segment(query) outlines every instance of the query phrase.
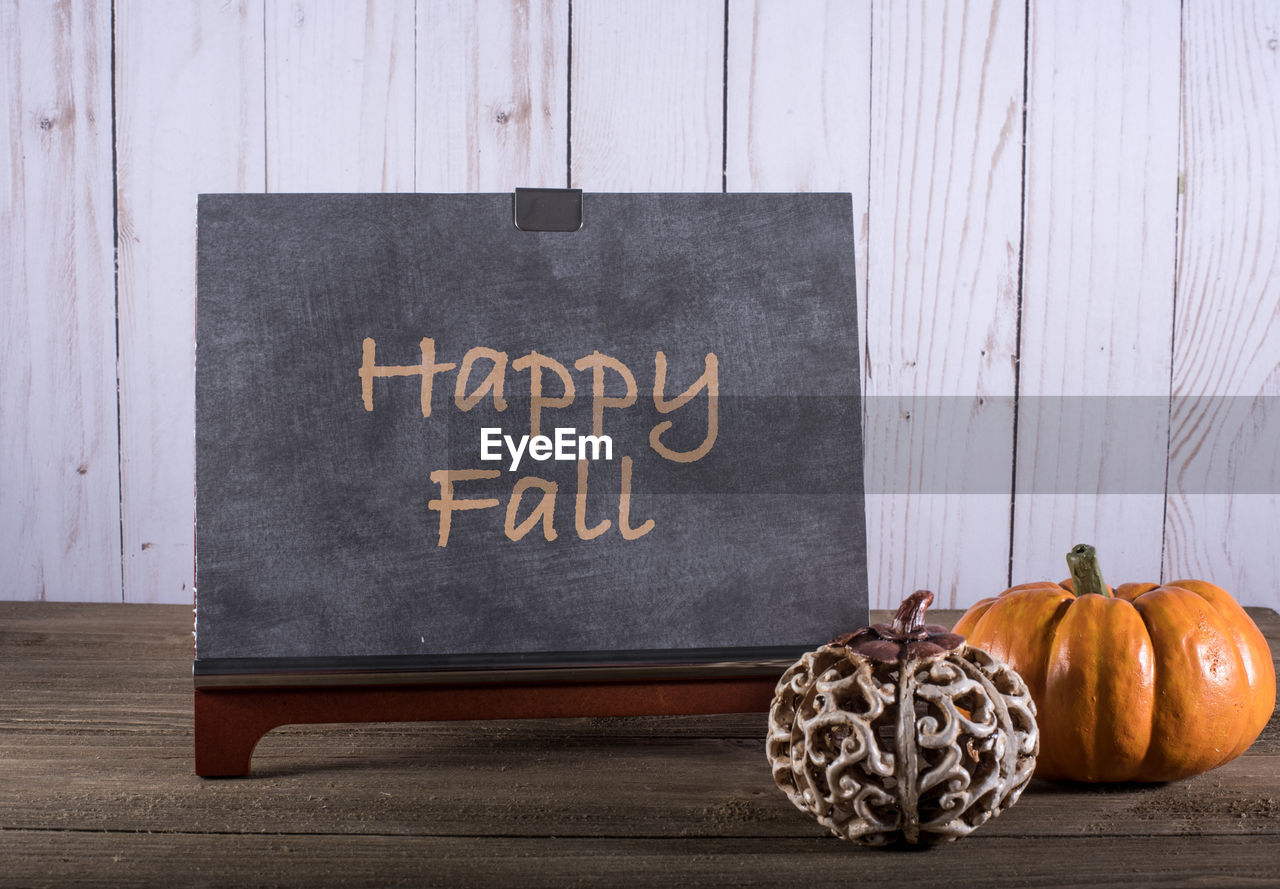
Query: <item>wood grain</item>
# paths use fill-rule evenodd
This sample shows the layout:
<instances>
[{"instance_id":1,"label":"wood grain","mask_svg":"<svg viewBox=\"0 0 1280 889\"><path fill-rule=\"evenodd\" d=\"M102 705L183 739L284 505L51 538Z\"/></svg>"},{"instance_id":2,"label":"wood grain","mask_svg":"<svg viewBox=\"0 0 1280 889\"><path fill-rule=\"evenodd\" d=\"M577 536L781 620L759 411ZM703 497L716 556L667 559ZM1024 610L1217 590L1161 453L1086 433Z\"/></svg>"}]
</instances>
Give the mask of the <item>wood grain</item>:
<instances>
[{"instance_id":1,"label":"wood grain","mask_svg":"<svg viewBox=\"0 0 1280 889\"><path fill-rule=\"evenodd\" d=\"M6 183L0 189L0 542L0 599L121 599L118 441L115 391L116 361L113 251L110 2L49 4L7 3L0 11L0 93L9 100L0 155Z\"/></svg>"},{"instance_id":2,"label":"wood grain","mask_svg":"<svg viewBox=\"0 0 1280 889\"><path fill-rule=\"evenodd\" d=\"M1047 2L1031 4L1027 108L1024 274L1021 315L1017 472L1014 512L1012 583L1066 576L1062 555L1078 541L1098 543L1107 575L1115 579L1160 579L1170 358L1163 346L1172 327L1177 180L1180 25L1178 8L1171 5L1097 2L1067 6Z\"/></svg>"},{"instance_id":3,"label":"wood grain","mask_svg":"<svg viewBox=\"0 0 1280 889\"><path fill-rule=\"evenodd\" d=\"M573 51L571 81L572 186L597 191L721 191L723 183L724 116L723 111L724 7L722 0L639 0L621 5L601 0L576 0L573 6Z\"/></svg>"},{"instance_id":4,"label":"wood grain","mask_svg":"<svg viewBox=\"0 0 1280 889\"><path fill-rule=\"evenodd\" d=\"M335 4L318 0L268 3L265 24L266 187L270 191L323 192L414 191L414 98L414 11L411 4L387 0Z\"/></svg>"},{"instance_id":5,"label":"wood grain","mask_svg":"<svg viewBox=\"0 0 1280 889\"><path fill-rule=\"evenodd\" d=\"M851 193L859 228L858 261L864 270L871 117L871 1L848 3L814 0L783 6L763 0L733 0L729 6L727 149L727 187L729 191L794 192L838 191Z\"/></svg>"},{"instance_id":6,"label":"wood grain","mask_svg":"<svg viewBox=\"0 0 1280 889\"><path fill-rule=\"evenodd\" d=\"M0 793L0 885L320 885L401 879L431 885L615 885L620 873L636 886L692 875L705 885L776 884L778 872L812 885L846 885L850 866L862 881L963 882L1018 886L1053 880L1064 885L1164 885L1212 876L1216 886L1280 878L1273 850L1280 826L1280 719L1243 757L1206 775L1166 785L1085 786L1034 781L1017 805L966 840L920 855L862 850L834 839L793 808L772 784L763 755L764 715L478 722L280 729L262 742L253 779L208 781L190 775L190 609L185 606L0 603L0 766L6 775ZM1255 608L1251 614L1280 654L1280 614ZM949 625L955 611L931 615Z\"/></svg>"},{"instance_id":7,"label":"wood grain","mask_svg":"<svg viewBox=\"0 0 1280 889\"><path fill-rule=\"evenodd\" d=\"M1176 71L1174 13L1166 4L1031 4L1028 33L1022 4L807 0L801 5L735 0L717 0L572 1L562 0L329 4L118 0L115 6L116 169L111 168L111 7L103 3L7 3L0 12L0 84L9 98L0 242L0 597L189 601L192 555L192 325L194 197L199 191L326 189L497 190L567 182L594 190L849 189L859 209L857 250L868 418L869 557L881 605L918 586L933 586L945 603L966 604L1018 578L1060 575L1060 550L1080 536L1103 540L1112 576L1212 576L1246 602L1277 605L1280 411L1280 315L1276 314L1280 191L1276 6L1261 0L1183 3ZM1163 434L1157 420L1083 484L1076 434L1035 399L1065 395L1149 397L1153 417L1170 381L1168 494L1097 495L1118 477L1147 476ZM1010 527L1017 262L1022 224L1020 137L1024 72L1030 92L1028 119L1017 496ZM1176 298L1169 244L1170 152L1177 146L1183 194L1177 207ZM1068 359L1084 313L1106 341L1086 369ZM119 393L109 204L112 173L118 181ZM957 428L936 395L988 399ZM1169 102L1181 87L1176 134ZM1089 490L1041 496L1042 486ZM969 473L954 490L937 481Z\"/></svg>"},{"instance_id":8,"label":"wood grain","mask_svg":"<svg viewBox=\"0 0 1280 889\"><path fill-rule=\"evenodd\" d=\"M261 192L265 189L263 11L261 0L214 4L193 2L154 4L122 1L116 10L117 52L118 214L121 465L124 597L128 601L191 601L193 580L195 217L197 195L202 192Z\"/></svg>"},{"instance_id":9,"label":"wood grain","mask_svg":"<svg viewBox=\"0 0 1280 889\"><path fill-rule=\"evenodd\" d=\"M1273 605L1280 602L1280 524L1273 520L1280 507L1280 405L1280 229L1280 105L1280 8L1273 3L1240 0L1222 3L1187 3L1183 9L1184 77L1182 156L1185 190L1181 203L1179 259L1174 336L1168 507L1165 572L1167 577L1207 577L1251 603Z\"/></svg>"},{"instance_id":10,"label":"wood grain","mask_svg":"<svg viewBox=\"0 0 1280 889\"><path fill-rule=\"evenodd\" d=\"M865 389L871 400L866 425L869 560L873 607L889 607L915 588L932 588L942 606L969 603L1004 587L1009 549L1009 510L1012 467L1012 421L1021 211L1021 150L1024 6L993 1L966 4L877 2L873 10L872 132Z\"/></svg>"},{"instance_id":11,"label":"wood grain","mask_svg":"<svg viewBox=\"0 0 1280 889\"><path fill-rule=\"evenodd\" d=\"M507 836L821 837L823 828L800 815L771 781L764 755L763 726L752 738L719 738L721 718L703 720L705 736L675 738L630 736L624 719L583 728L577 720L554 720L534 731L497 722L342 728L277 730L262 741L250 779L195 783L186 733L171 725L162 736L151 729L116 724L110 737L83 721L61 732L11 732L0 747L7 785L0 793L6 829L197 831L245 833ZM1182 835L1189 833L1277 836L1280 811L1275 795L1280 756L1251 753L1206 775L1173 785L1120 788L1074 787L1036 780L1013 809L982 829L982 836ZM264 794L282 801L277 807L259 806Z\"/></svg>"},{"instance_id":12,"label":"wood grain","mask_svg":"<svg viewBox=\"0 0 1280 889\"><path fill-rule=\"evenodd\" d=\"M418 2L416 120L418 192L509 191L517 187L565 187L567 174L569 0L506 0L478 4Z\"/></svg>"},{"instance_id":13,"label":"wood grain","mask_svg":"<svg viewBox=\"0 0 1280 889\"><path fill-rule=\"evenodd\" d=\"M923 854L854 848L833 838L769 840L636 838L599 840L574 837L536 839L435 837L259 836L86 834L72 837L56 832L0 832L0 854L12 863L0 885L31 887L100 886L152 886L178 879L191 886L306 887L395 884L435 887L590 887L695 885L699 886L772 887L780 884L846 888L854 871L860 885L909 885L926 889L970 885L1014 889L1037 885L1061 887L1166 887L1172 885L1274 885L1279 871L1265 844L1248 837L1205 837L1190 845L1184 837L1154 838L1095 837L1038 841L1032 846L1023 838L973 838Z\"/></svg>"}]
</instances>

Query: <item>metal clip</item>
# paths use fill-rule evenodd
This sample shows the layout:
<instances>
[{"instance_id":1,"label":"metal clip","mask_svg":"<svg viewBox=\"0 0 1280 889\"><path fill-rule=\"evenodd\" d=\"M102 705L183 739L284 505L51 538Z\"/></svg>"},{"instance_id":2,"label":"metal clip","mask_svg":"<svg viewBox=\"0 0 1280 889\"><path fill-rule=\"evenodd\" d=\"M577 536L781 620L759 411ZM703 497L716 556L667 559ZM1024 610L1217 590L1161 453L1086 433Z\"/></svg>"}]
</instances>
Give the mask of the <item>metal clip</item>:
<instances>
[{"instance_id":1,"label":"metal clip","mask_svg":"<svg viewBox=\"0 0 1280 889\"><path fill-rule=\"evenodd\" d=\"M583 226L582 189L522 188L516 188L514 199L514 224L517 229L527 232L576 232Z\"/></svg>"}]
</instances>

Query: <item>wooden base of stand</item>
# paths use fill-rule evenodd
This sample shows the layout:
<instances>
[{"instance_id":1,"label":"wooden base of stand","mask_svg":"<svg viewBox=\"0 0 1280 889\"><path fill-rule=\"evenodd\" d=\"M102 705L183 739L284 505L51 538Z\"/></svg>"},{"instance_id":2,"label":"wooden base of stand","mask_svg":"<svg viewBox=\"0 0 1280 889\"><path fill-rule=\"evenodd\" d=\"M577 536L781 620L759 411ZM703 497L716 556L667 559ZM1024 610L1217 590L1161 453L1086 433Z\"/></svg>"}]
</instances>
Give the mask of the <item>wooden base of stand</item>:
<instances>
[{"instance_id":1,"label":"wooden base of stand","mask_svg":"<svg viewBox=\"0 0 1280 889\"><path fill-rule=\"evenodd\" d=\"M249 775L252 753L259 740L272 728L292 724L659 715L761 712L769 710L777 677L752 677L687 680L605 681L575 683L328 687L248 688L195 690L194 708L195 773L205 778Z\"/></svg>"}]
</instances>

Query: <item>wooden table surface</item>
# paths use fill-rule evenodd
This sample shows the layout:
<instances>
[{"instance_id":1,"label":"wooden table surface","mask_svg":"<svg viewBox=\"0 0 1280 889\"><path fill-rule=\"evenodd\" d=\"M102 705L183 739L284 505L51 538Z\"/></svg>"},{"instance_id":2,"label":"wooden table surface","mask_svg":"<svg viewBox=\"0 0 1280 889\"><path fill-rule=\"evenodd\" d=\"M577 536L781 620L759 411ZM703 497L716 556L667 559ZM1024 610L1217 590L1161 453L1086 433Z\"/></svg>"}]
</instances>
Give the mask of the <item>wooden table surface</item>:
<instances>
[{"instance_id":1,"label":"wooden table surface","mask_svg":"<svg viewBox=\"0 0 1280 889\"><path fill-rule=\"evenodd\" d=\"M1078 786L1034 781L1014 808L960 842L923 851L872 851L835 839L794 808L773 785L763 754L764 715L397 724L277 729L261 741L248 779L205 780L193 776L190 608L180 606L0 603L0 886L580 886L933 886L1280 885L1280 720L1274 718L1247 754L1208 774L1166 785ZM1280 653L1280 615L1264 609L1249 610ZM953 621L957 613L937 612L938 622Z\"/></svg>"}]
</instances>

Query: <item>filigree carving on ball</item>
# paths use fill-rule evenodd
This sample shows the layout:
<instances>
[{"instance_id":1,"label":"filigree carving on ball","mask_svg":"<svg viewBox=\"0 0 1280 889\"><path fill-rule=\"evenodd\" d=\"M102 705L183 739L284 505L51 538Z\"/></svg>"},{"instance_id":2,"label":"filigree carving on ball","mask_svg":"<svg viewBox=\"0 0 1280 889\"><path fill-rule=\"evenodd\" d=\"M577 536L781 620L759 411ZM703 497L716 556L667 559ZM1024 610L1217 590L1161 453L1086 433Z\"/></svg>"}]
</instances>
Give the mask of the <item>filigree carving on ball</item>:
<instances>
[{"instance_id":1,"label":"filigree carving on ball","mask_svg":"<svg viewBox=\"0 0 1280 889\"><path fill-rule=\"evenodd\" d=\"M766 749L776 783L796 805L839 836L873 846L893 842L930 843L966 835L1016 801L1031 778L1039 746L1034 704L1021 677L1005 664L938 627L923 627L923 612L933 595L918 593L905 603L893 627L883 625L846 636L803 656L780 678L770 715Z\"/></svg>"}]
</instances>

